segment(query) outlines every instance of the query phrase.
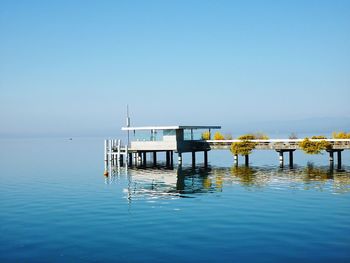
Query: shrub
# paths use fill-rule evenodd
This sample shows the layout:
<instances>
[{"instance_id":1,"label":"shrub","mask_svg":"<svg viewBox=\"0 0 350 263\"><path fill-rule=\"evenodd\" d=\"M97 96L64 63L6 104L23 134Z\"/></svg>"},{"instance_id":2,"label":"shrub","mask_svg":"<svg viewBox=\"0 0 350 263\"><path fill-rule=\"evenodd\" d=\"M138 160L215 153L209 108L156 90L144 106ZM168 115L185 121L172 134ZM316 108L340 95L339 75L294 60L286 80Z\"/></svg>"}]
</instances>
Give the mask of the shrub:
<instances>
[{"instance_id":1,"label":"shrub","mask_svg":"<svg viewBox=\"0 0 350 263\"><path fill-rule=\"evenodd\" d=\"M267 135L261 132L257 132L255 133L242 135L237 138L240 140L257 140L255 139L263 140L267 140L270 138Z\"/></svg>"},{"instance_id":2,"label":"shrub","mask_svg":"<svg viewBox=\"0 0 350 263\"><path fill-rule=\"evenodd\" d=\"M332 138L337 139L350 139L350 133L347 133L342 131L340 132L333 132L332 134Z\"/></svg>"},{"instance_id":3,"label":"shrub","mask_svg":"<svg viewBox=\"0 0 350 263\"><path fill-rule=\"evenodd\" d=\"M310 141L309 138L305 138L302 142L299 143L299 146L305 153L310 154L318 154L323 150L331 149L331 144L328 142L324 140L318 141Z\"/></svg>"},{"instance_id":4,"label":"shrub","mask_svg":"<svg viewBox=\"0 0 350 263\"><path fill-rule=\"evenodd\" d=\"M203 140L210 140L210 136L211 138L210 133L209 131L206 131L202 133L201 138Z\"/></svg>"},{"instance_id":5,"label":"shrub","mask_svg":"<svg viewBox=\"0 0 350 263\"><path fill-rule=\"evenodd\" d=\"M325 136L312 136L311 139L327 139L327 137Z\"/></svg>"},{"instance_id":6,"label":"shrub","mask_svg":"<svg viewBox=\"0 0 350 263\"><path fill-rule=\"evenodd\" d=\"M214 135L214 140L224 140L225 139L223 135L219 132L216 132Z\"/></svg>"},{"instance_id":7,"label":"shrub","mask_svg":"<svg viewBox=\"0 0 350 263\"><path fill-rule=\"evenodd\" d=\"M253 149L254 149L257 144L257 143L249 141L250 140L244 140L240 142L235 142L231 144L230 149L231 153L235 155L240 155L244 156L245 155L249 155Z\"/></svg>"},{"instance_id":8,"label":"shrub","mask_svg":"<svg viewBox=\"0 0 350 263\"><path fill-rule=\"evenodd\" d=\"M255 138L256 137L252 134L244 134L246 135L242 135L237 138L240 140L254 140Z\"/></svg>"}]
</instances>

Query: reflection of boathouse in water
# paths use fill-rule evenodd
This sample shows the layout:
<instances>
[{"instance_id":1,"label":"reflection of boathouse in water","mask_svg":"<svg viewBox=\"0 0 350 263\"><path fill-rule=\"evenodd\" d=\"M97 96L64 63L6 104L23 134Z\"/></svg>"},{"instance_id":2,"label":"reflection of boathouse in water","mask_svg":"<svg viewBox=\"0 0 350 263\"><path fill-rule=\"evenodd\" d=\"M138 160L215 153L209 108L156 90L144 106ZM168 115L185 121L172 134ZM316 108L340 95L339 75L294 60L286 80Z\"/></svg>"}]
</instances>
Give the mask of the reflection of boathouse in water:
<instances>
[{"instance_id":1,"label":"reflection of boathouse in water","mask_svg":"<svg viewBox=\"0 0 350 263\"><path fill-rule=\"evenodd\" d=\"M311 166L292 170L283 170L274 168L270 168L235 166L222 168L218 167L200 168L194 169L190 167L179 167L175 169L133 169L127 171L127 177L129 181L128 186L124 191L126 193L129 200L141 198L151 199L156 198L187 198L194 197L198 194L217 193L225 191L225 187L240 187L249 190L258 190L267 187L276 187L280 189L281 187L294 188L302 190L309 190L314 189L321 190L324 188L331 189L335 193L343 193L350 192L350 172L334 172L324 167L315 167ZM114 177L115 181L120 177Z\"/></svg>"}]
</instances>

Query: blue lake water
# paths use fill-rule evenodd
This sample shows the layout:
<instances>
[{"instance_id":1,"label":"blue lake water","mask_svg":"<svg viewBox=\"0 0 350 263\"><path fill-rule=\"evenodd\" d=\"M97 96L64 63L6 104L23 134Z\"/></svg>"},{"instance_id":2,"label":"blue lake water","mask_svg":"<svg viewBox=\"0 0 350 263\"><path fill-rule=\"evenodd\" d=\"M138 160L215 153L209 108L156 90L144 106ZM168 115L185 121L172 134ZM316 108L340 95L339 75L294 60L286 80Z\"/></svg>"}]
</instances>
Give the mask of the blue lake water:
<instances>
[{"instance_id":1,"label":"blue lake water","mask_svg":"<svg viewBox=\"0 0 350 263\"><path fill-rule=\"evenodd\" d=\"M182 169L126 169L117 170L109 177L103 177L103 139L95 139L1 139L0 147L0 262L282 262L350 262L350 152L343 153L343 171L329 171L327 154L311 156L298 151L295 155L295 169L278 168L278 153L266 151L254 152L250 158L250 167L233 167L232 155L226 151L209 151L210 168L206 169L201 167L202 156L198 155L199 166L194 169L187 165L190 156L184 155L184 165Z\"/></svg>"}]
</instances>

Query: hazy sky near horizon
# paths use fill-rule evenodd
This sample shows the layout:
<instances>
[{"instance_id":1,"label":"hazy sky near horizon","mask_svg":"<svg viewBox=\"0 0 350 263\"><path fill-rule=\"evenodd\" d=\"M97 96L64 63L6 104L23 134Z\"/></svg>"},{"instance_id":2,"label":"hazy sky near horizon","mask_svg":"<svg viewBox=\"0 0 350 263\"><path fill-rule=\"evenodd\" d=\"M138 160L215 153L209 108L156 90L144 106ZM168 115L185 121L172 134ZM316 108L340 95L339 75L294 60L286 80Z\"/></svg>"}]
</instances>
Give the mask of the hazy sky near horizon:
<instances>
[{"instance_id":1,"label":"hazy sky near horizon","mask_svg":"<svg viewBox=\"0 0 350 263\"><path fill-rule=\"evenodd\" d=\"M291 120L314 118L342 118L350 116L350 1L157 1L0 1L0 135L23 134L73 134L98 134L119 129L125 122L125 106L129 103L133 125L174 124L221 124L231 129L243 122L258 123L262 121Z\"/></svg>"}]
</instances>

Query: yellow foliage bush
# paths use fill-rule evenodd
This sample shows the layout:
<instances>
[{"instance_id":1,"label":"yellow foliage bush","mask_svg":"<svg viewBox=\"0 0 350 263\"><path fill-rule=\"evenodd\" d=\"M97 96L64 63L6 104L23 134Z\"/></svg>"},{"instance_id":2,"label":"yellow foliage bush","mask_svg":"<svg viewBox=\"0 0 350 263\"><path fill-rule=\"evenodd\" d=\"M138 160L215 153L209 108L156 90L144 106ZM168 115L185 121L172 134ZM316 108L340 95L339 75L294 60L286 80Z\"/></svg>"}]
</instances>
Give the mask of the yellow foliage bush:
<instances>
[{"instance_id":1,"label":"yellow foliage bush","mask_svg":"<svg viewBox=\"0 0 350 263\"><path fill-rule=\"evenodd\" d=\"M254 140L255 138L256 137L252 134L244 134L246 135L242 135L237 138L240 140Z\"/></svg>"},{"instance_id":2,"label":"yellow foliage bush","mask_svg":"<svg viewBox=\"0 0 350 263\"><path fill-rule=\"evenodd\" d=\"M332 138L337 139L350 139L350 133L347 133L342 131L340 132L333 132L332 134Z\"/></svg>"},{"instance_id":3,"label":"yellow foliage bush","mask_svg":"<svg viewBox=\"0 0 350 263\"><path fill-rule=\"evenodd\" d=\"M301 142L300 141L299 146L305 153L310 154L318 154L323 150L331 149L331 147L332 147L330 143L324 140L318 141L312 141L308 138L306 138Z\"/></svg>"},{"instance_id":4,"label":"yellow foliage bush","mask_svg":"<svg viewBox=\"0 0 350 263\"><path fill-rule=\"evenodd\" d=\"M240 155L244 156L245 155L249 155L251 152L255 147L257 143L249 141L250 140L244 140L240 142L235 142L231 144L230 149L231 153L235 155Z\"/></svg>"},{"instance_id":5,"label":"yellow foliage bush","mask_svg":"<svg viewBox=\"0 0 350 263\"><path fill-rule=\"evenodd\" d=\"M210 136L211 138L210 133L209 131L204 131L206 132L203 132L201 136L202 140L210 140Z\"/></svg>"},{"instance_id":6,"label":"yellow foliage bush","mask_svg":"<svg viewBox=\"0 0 350 263\"><path fill-rule=\"evenodd\" d=\"M327 139L327 137L325 136L312 136L311 139Z\"/></svg>"},{"instance_id":7,"label":"yellow foliage bush","mask_svg":"<svg viewBox=\"0 0 350 263\"><path fill-rule=\"evenodd\" d=\"M224 140L225 139L223 135L219 132L216 132L214 135L214 140Z\"/></svg>"},{"instance_id":8,"label":"yellow foliage bush","mask_svg":"<svg viewBox=\"0 0 350 263\"><path fill-rule=\"evenodd\" d=\"M266 134L259 132L252 134L248 134L242 135L237 138L240 140L268 140L269 138Z\"/></svg>"}]
</instances>

